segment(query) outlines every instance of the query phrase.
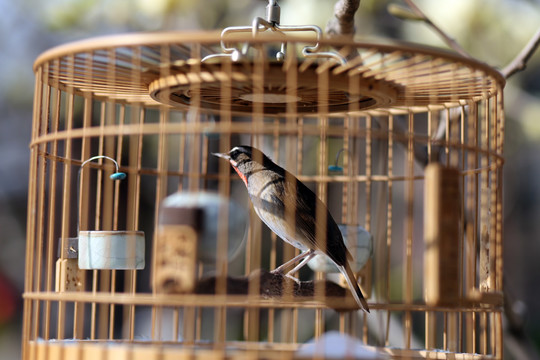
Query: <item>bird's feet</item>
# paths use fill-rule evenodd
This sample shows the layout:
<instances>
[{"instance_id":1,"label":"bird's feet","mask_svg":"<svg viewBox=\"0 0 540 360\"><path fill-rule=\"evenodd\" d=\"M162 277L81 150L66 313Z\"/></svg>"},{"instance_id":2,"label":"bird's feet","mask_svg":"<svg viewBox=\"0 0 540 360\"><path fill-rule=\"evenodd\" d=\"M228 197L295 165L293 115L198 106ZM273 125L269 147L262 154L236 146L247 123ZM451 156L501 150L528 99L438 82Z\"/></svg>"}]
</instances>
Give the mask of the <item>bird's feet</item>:
<instances>
[{"instance_id":1,"label":"bird's feet","mask_svg":"<svg viewBox=\"0 0 540 360\"><path fill-rule=\"evenodd\" d=\"M289 279L294 281L295 283L300 284L300 280L292 275L291 276L291 272L289 272L285 274L284 273L280 265L280 267L277 268L269 272L271 273L282 277L286 277Z\"/></svg>"},{"instance_id":2,"label":"bird's feet","mask_svg":"<svg viewBox=\"0 0 540 360\"><path fill-rule=\"evenodd\" d=\"M294 281L295 283L300 284L300 280L289 273L285 274L284 276Z\"/></svg>"}]
</instances>

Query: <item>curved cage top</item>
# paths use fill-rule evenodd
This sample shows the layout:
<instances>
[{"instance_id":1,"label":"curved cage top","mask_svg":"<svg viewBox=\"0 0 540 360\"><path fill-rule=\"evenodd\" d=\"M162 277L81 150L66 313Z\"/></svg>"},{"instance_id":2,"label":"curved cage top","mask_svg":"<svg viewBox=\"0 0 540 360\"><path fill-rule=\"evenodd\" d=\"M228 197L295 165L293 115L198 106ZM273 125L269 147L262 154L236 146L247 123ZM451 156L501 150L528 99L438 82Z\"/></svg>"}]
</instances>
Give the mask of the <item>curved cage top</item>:
<instances>
[{"instance_id":1,"label":"curved cage top","mask_svg":"<svg viewBox=\"0 0 540 360\"><path fill-rule=\"evenodd\" d=\"M173 33L139 34L105 37L66 45L52 49L38 58L34 67L35 71L44 71L51 86L68 89L80 94L91 93L94 97L129 103L140 103L150 106L170 105L179 108L197 107L211 111L229 110L235 113L259 112L266 114L297 113L336 113L370 109L456 104L462 101L473 101L492 97L505 84L502 75L485 64L438 49L401 44L384 45L350 41L343 39L322 39L320 46L330 50L337 49L346 62L340 63L331 59L303 58L299 50L313 41L305 37L287 37L288 50L284 61L277 61L272 55L280 50L275 45L284 38L275 35L254 37L247 35L234 37L234 43L254 49L245 59L233 61L225 56L204 60L221 52L222 38L217 33ZM330 87L322 91L317 81L321 73L326 73ZM292 71L297 74L292 80L286 75ZM228 90L226 99L223 90L226 86Z\"/></svg>"}]
</instances>

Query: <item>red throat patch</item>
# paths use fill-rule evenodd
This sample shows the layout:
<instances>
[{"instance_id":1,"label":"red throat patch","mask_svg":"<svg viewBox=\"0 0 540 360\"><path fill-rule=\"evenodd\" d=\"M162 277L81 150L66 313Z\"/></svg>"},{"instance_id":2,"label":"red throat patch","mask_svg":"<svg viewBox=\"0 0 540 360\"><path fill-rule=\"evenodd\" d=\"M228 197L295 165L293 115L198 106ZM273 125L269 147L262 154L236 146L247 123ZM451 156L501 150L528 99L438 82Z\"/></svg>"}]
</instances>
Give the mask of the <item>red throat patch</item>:
<instances>
[{"instance_id":1,"label":"red throat patch","mask_svg":"<svg viewBox=\"0 0 540 360\"><path fill-rule=\"evenodd\" d=\"M234 170L235 170L242 180L247 187L247 177L240 171L239 171L237 167L233 165Z\"/></svg>"}]
</instances>

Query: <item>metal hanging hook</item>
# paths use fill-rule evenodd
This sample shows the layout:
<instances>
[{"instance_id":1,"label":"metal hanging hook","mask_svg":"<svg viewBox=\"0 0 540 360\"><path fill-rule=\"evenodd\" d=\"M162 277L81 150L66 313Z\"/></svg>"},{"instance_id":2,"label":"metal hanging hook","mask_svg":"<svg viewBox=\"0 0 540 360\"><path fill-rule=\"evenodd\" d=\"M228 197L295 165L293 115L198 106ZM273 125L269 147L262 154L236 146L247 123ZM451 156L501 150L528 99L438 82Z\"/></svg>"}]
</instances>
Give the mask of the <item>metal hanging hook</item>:
<instances>
[{"instance_id":1,"label":"metal hanging hook","mask_svg":"<svg viewBox=\"0 0 540 360\"><path fill-rule=\"evenodd\" d=\"M286 39L285 32L289 32L310 31L316 33L316 43L312 46L305 46L302 50L302 54L306 57L328 58L336 61L342 65L346 65L347 61L343 56L336 52L329 52L319 51L320 47L320 42L323 36L321 28L315 25L280 25L280 20L281 10L277 0L269 0L266 9L266 19L259 17L254 18L251 26L236 26L225 28L221 34L221 45L224 53L208 55L201 60L201 63L213 58L228 57L235 62L239 61L246 56L251 47L246 43L239 49L227 45L225 38L232 33L244 32L252 32L253 39L263 32L269 30L281 35ZM287 40L281 42L280 50L276 54L276 60L280 62L285 60Z\"/></svg>"}]
</instances>

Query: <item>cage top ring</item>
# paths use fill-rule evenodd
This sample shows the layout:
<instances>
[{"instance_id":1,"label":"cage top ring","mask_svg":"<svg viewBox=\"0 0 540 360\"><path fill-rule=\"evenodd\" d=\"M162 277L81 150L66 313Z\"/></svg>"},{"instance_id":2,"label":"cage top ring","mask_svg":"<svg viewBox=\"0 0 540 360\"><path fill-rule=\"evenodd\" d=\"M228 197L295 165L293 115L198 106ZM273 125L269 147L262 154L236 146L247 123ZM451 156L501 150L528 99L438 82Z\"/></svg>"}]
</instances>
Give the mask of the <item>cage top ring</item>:
<instances>
[{"instance_id":1,"label":"cage top ring","mask_svg":"<svg viewBox=\"0 0 540 360\"><path fill-rule=\"evenodd\" d=\"M502 75L485 64L437 49L397 43L386 45L337 39L316 39L320 48L339 49L340 57L349 59L343 63L331 58L303 57L299 53L315 40L308 37L287 37L288 50L281 61L276 61L276 53L283 53L279 43L282 38L277 34L269 34L255 38L248 34L235 34L230 41L239 44L249 44L249 51L240 59L216 56L222 49L222 36L217 33L192 33L170 32L164 33L113 36L78 42L51 49L38 58L34 67L47 73L49 81L80 94L91 93L94 97L129 103L141 103L147 106L170 106L180 108L194 107L209 111L229 111L233 113L262 113L266 114L327 112L334 113L381 108L455 104L459 102L491 97L505 84Z\"/></svg>"}]
</instances>

